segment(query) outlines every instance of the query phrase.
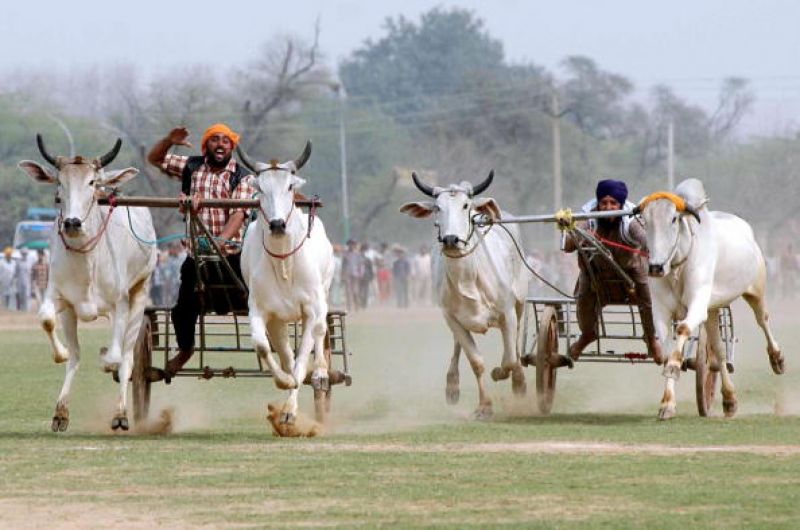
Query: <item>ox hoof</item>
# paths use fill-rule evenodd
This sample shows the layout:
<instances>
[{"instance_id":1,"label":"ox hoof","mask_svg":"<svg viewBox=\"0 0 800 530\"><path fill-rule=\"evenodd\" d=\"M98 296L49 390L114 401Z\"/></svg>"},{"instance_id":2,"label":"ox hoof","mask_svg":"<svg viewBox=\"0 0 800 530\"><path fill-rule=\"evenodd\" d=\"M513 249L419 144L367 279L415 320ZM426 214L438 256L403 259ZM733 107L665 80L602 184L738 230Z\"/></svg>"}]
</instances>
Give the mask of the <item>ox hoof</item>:
<instances>
[{"instance_id":1,"label":"ox hoof","mask_svg":"<svg viewBox=\"0 0 800 530\"><path fill-rule=\"evenodd\" d=\"M460 399L460 389L456 387L457 388L446 388L446 400L449 405L454 405L458 403Z\"/></svg>"},{"instance_id":2,"label":"ox hoof","mask_svg":"<svg viewBox=\"0 0 800 530\"><path fill-rule=\"evenodd\" d=\"M288 425L292 425L295 423L296 419L296 415L292 413L284 412L285 413L281 413L279 421L281 424Z\"/></svg>"},{"instance_id":3,"label":"ox hoof","mask_svg":"<svg viewBox=\"0 0 800 530\"><path fill-rule=\"evenodd\" d=\"M491 406L482 406L474 411L473 415L473 419L480 421L485 421L490 420L493 416L493 411Z\"/></svg>"},{"instance_id":4,"label":"ox hoof","mask_svg":"<svg viewBox=\"0 0 800 530\"><path fill-rule=\"evenodd\" d=\"M121 417L116 417L112 419L111 426L112 430L116 431L116 430L120 429L124 431L129 431L129 425L128 420L126 416L119 416Z\"/></svg>"},{"instance_id":5,"label":"ox hoof","mask_svg":"<svg viewBox=\"0 0 800 530\"><path fill-rule=\"evenodd\" d=\"M732 417L736 414L738 406L737 401L734 397L734 399L728 400L723 399L723 408L724 416L728 418Z\"/></svg>"},{"instance_id":6,"label":"ox hoof","mask_svg":"<svg viewBox=\"0 0 800 530\"><path fill-rule=\"evenodd\" d=\"M57 364L61 364L69 360L69 352L65 349L63 350L58 350L54 351L53 356L53 361Z\"/></svg>"},{"instance_id":7,"label":"ox hoof","mask_svg":"<svg viewBox=\"0 0 800 530\"><path fill-rule=\"evenodd\" d=\"M511 375L511 370L505 369L501 367L494 367L491 372L491 377L494 381L498 381L507 379Z\"/></svg>"},{"instance_id":8,"label":"ox hoof","mask_svg":"<svg viewBox=\"0 0 800 530\"><path fill-rule=\"evenodd\" d=\"M523 375L520 377L512 377L512 392L515 396L520 397L525 396L527 392L527 385Z\"/></svg>"},{"instance_id":9,"label":"ox hoof","mask_svg":"<svg viewBox=\"0 0 800 530\"><path fill-rule=\"evenodd\" d=\"M523 366L526 367L531 366L535 366L536 361L534 355L527 354L520 357L520 361Z\"/></svg>"},{"instance_id":10,"label":"ox hoof","mask_svg":"<svg viewBox=\"0 0 800 530\"><path fill-rule=\"evenodd\" d=\"M69 418L67 417L55 415L52 420L51 426L52 432L63 432L67 430L69 422Z\"/></svg>"},{"instance_id":11,"label":"ox hoof","mask_svg":"<svg viewBox=\"0 0 800 530\"><path fill-rule=\"evenodd\" d=\"M312 377L311 383L312 387L315 391L326 392L330 389L330 385L328 377Z\"/></svg>"},{"instance_id":12,"label":"ox hoof","mask_svg":"<svg viewBox=\"0 0 800 530\"><path fill-rule=\"evenodd\" d=\"M775 374L780 375L784 373L785 369L784 361L784 357L779 353L778 355L769 357L770 364L772 369Z\"/></svg>"},{"instance_id":13,"label":"ox hoof","mask_svg":"<svg viewBox=\"0 0 800 530\"><path fill-rule=\"evenodd\" d=\"M551 357L548 361L551 367L556 368L567 367L570 369L574 369L574 362L572 358L564 355L558 355L554 357Z\"/></svg>"},{"instance_id":14,"label":"ox hoof","mask_svg":"<svg viewBox=\"0 0 800 530\"><path fill-rule=\"evenodd\" d=\"M676 413L676 409L673 407L662 407L658 413L658 420L661 421L669 420L675 417Z\"/></svg>"}]
</instances>

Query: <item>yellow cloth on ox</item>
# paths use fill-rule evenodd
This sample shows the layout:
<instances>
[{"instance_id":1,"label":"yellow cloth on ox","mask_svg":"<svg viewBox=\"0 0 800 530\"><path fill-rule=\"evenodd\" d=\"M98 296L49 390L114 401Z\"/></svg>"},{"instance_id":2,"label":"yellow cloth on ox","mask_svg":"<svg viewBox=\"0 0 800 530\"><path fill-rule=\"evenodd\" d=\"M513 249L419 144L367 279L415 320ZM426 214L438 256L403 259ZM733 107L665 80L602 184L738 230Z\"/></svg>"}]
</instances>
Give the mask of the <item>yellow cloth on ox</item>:
<instances>
[{"instance_id":1,"label":"yellow cloth on ox","mask_svg":"<svg viewBox=\"0 0 800 530\"><path fill-rule=\"evenodd\" d=\"M656 192L649 195L642 199L638 205L640 210L642 210L651 202L660 199L666 199L672 201L678 211L686 211L686 203L684 199L674 193L661 191L662 192Z\"/></svg>"},{"instance_id":2,"label":"yellow cloth on ox","mask_svg":"<svg viewBox=\"0 0 800 530\"><path fill-rule=\"evenodd\" d=\"M210 137L219 134L227 136L231 141L234 147L239 144L240 135L236 133L228 126L222 123L217 123L210 126L204 133L201 140L201 149L203 153L205 153L206 147L206 143Z\"/></svg>"}]
</instances>

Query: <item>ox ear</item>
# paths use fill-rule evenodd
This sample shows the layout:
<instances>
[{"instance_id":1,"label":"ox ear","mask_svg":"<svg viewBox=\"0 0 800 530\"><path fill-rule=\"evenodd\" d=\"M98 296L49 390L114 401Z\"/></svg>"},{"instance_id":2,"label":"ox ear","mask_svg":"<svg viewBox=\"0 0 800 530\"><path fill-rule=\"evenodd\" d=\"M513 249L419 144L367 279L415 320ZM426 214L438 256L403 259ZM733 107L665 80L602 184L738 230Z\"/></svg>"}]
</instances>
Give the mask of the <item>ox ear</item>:
<instances>
[{"instance_id":1,"label":"ox ear","mask_svg":"<svg viewBox=\"0 0 800 530\"><path fill-rule=\"evenodd\" d=\"M18 163L18 168L22 170L26 173L36 182L46 184L53 184L57 182L56 177L50 173L44 168L36 162L28 160L24 160Z\"/></svg>"},{"instance_id":2,"label":"ox ear","mask_svg":"<svg viewBox=\"0 0 800 530\"><path fill-rule=\"evenodd\" d=\"M105 172L104 178L96 185L110 188L114 188L126 182L136 176L140 172L135 168L130 167L125 169Z\"/></svg>"},{"instance_id":3,"label":"ox ear","mask_svg":"<svg viewBox=\"0 0 800 530\"><path fill-rule=\"evenodd\" d=\"M473 201L475 211L488 216L491 219L495 221L501 219L501 211L499 206L493 198L478 198Z\"/></svg>"},{"instance_id":4,"label":"ox ear","mask_svg":"<svg viewBox=\"0 0 800 530\"><path fill-rule=\"evenodd\" d=\"M410 202L402 205L399 211L407 214L415 218L426 218L430 216L434 210L436 204L427 200L422 202Z\"/></svg>"}]
</instances>

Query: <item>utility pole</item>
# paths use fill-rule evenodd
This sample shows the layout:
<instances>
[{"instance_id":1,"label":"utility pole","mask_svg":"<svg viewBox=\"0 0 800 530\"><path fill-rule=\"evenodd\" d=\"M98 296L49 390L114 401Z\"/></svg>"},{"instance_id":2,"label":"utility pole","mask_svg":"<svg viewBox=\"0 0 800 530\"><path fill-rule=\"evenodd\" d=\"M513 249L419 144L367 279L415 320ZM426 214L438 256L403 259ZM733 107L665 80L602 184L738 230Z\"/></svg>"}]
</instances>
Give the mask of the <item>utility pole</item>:
<instances>
[{"instance_id":1,"label":"utility pole","mask_svg":"<svg viewBox=\"0 0 800 530\"><path fill-rule=\"evenodd\" d=\"M667 146L668 153L667 154L667 190L672 191L674 187L674 121L671 117L668 123Z\"/></svg>"},{"instance_id":2,"label":"utility pole","mask_svg":"<svg viewBox=\"0 0 800 530\"><path fill-rule=\"evenodd\" d=\"M560 109L557 90L554 89L551 94L551 107L550 111L552 135L553 179L554 195L553 194L554 206L553 211L557 211L563 207L562 190L561 144L560 135L560 119L562 115Z\"/></svg>"},{"instance_id":3,"label":"utility pole","mask_svg":"<svg viewBox=\"0 0 800 530\"><path fill-rule=\"evenodd\" d=\"M349 240L350 236L348 194L347 171L346 138L345 121L345 100L346 96L344 87L340 83L336 83L331 86L338 96L339 108L339 133L340 155L340 161L342 204L342 218L344 241Z\"/></svg>"}]
</instances>

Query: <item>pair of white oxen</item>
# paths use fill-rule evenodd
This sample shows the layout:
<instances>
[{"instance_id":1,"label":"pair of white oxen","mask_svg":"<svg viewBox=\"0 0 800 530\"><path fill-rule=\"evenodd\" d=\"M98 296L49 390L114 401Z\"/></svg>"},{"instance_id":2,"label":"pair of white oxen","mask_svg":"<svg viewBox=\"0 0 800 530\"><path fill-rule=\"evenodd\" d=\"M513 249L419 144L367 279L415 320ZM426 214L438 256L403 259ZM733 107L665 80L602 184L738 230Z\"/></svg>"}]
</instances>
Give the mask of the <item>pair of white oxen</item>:
<instances>
[{"instance_id":1,"label":"pair of white oxen","mask_svg":"<svg viewBox=\"0 0 800 530\"><path fill-rule=\"evenodd\" d=\"M156 265L155 246L142 242L156 238L152 220L148 208L129 208L129 215L98 204L99 190L113 189L134 177L139 171L133 168L110 172L104 169L118 154L122 142L118 139L111 151L95 159L80 157L54 157L48 153L38 134L37 142L41 155L56 171L29 160L19 162L19 167L37 182L56 185L61 211L51 236L50 277L39 315L43 327L51 343L55 362L67 362L65 379L58 399L52 424L53 431L66 431L69 421L68 402L72 380L79 366L80 352L76 322L94 320L99 316L110 317L113 329L110 348L101 350L101 361L107 370L119 372L119 395L111 429L127 430L127 386L133 367L133 349L139 333L149 289L150 276ZM279 413L281 423L291 425L296 417L298 388L306 378L310 352L314 351L311 379L315 390L327 391L329 382L323 343L327 327L327 295L334 273L333 249L319 218L309 231L309 217L294 205L294 194L306 181L295 174L310 157L310 141L299 158L282 163L253 163L240 151L243 162L257 175L256 184L260 192L260 214L256 223L247 232L243 245L241 265L244 280L249 289L249 311L254 348L266 361L279 387L289 390L289 396ZM304 330L296 359L289 344L287 323L302 320ZM61 319L66 347L60 342L56 333L56 314ZM267 329L280 361L273 358L267 336ZM291 259L280 258L290 253Z\"/></svg>"},{"instance_id":2,"label":"pair of white oxen","mask_svg":"<svg viewBox=\"0 0 800 530\"><path fill-rule=\"evenodd\" d=\"M680 374L683 347L693 332L703 324L722 376L723 409L726 416L734 416L737 406L735 390L728 370L718 322L719 310L741 296L749 303L767 339L767 352L773 372L779 374L784 372L784 359L769 327L765 300L766 282L765 261L749 225L739 217L726 213L708 211L706 191L698 179L686 179L673 192L654 193L643 200L634 211L644 219L649 253L649 270L654 322L658 337L672 350L664 367L665 387L658 414L658 419L669 419L676 414L675 382ZM442 188L429 186L412 174L416 187L434 201L406 203L400 210L416 218L434 217L442 252L436 267L437 290L447 324L454 335L454 350L447 378L446 398L453 404L459 397L458 358L463 348L478 382L479 403L474 416L484 418L492 414L492 405L483 381L484 363L471 334L486 332L489 327L499 327L503 338L503 355L501 364L490 372L494 380L512 378L512 389L515 394L525 394L525 381L520 360L520 326L529 277L510 235L518 236L517 227L501 230L476 226L475 214L497 219L501 217L500 208L493 199L476 197L493 181L491 173L485 181L473 187L468 181ZM676 337L672 339L673 320L677 322Z\"/></svg>"}]
</instances>

